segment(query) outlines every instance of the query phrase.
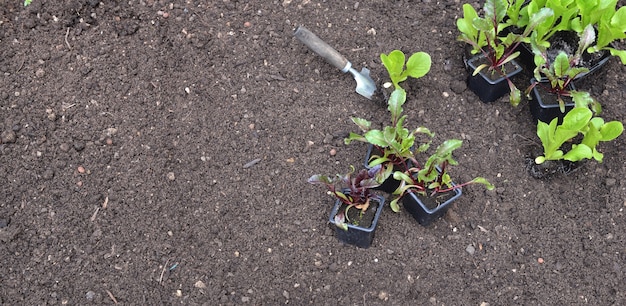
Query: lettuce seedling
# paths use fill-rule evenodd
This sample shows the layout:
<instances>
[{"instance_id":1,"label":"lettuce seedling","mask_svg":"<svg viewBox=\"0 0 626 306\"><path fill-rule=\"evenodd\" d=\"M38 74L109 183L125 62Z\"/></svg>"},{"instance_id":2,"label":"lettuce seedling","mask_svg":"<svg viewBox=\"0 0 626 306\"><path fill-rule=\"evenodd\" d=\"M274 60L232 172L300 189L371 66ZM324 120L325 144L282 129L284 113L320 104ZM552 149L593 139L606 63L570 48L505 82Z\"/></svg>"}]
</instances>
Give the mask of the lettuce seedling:
<instances>
[{"instance_id":1,"label":"lettuce seedling","mask_svg":"<svg viewBox=\"0 0 626 306\"><path fill-rule=\"evenodd\" d=\"M578 1L568 0L531 0L519 10L519 18L516 26L520 28L526 27L529 24L530 18L541 10L545 8L551 9L554 13L545 20L545 21L537 25L533 31L532 31L536 41L547 49L549 46L548 39L559 31L566 31L571 30L571 24L573 19L579 14ZM529 42L527 37L523 41Z\"/></svg>"},{"instance_id":2,"label":"lettuce seedling","mask_svg":"<svg viewBox=\"0 0 626 306\"><path fill-rule=\"evenodd\" d=\"M401 88L400 87L399 83L403 82L409 77L420 78L427 74L431 67L431 59L430 55L424 52L417 52L411 55L405 65L405 54L399 50L394 50L387 55L383 53L380 57L383 64L386 68L393 85L395 89Z\"/></svg>"},{"instance_id":3,"label":"lettuce seedling","mask_svg":"<svg viewBox=\"0 0 626 306\"><path fill-rule=\"evenodd\" d=\"M596 26L597 30L597 40L595 45L589 48L588 52L596 52L602 50L608 50L612 55L620 58L622 64L626 65L626 50L619 50L610 46L611 43L617 40L626 38L626 7L621 7L616 10L617 0L603 1L597 0L595 1L576 1L581 3L580 7L582 18L574 20L572 26L575 30L580 32L580 30L591 24Z\"/></svg>"},{"instance_id":4,"label":"lettuce seedling","mask_svg":"<svg viewBox=\"0 0 626 306\"><path fill-rule=\"evenodd\" d=\"M416 166L404 171L395 171L392 176L401 182L400 186L394 191L392 200L390 206L394 212L399 212L399 207L398 203L407 192L415 192L423 195L434 196L435 194L448 192L461 187L471 184L483 184L489 191L495 188L487 179L481 177L477 177L470 181L458 185L453 184L452 180L448 172L449 165L459 165L452 155L453 151L461 147L463 141L456 139L450 139L443 142L437 149L427 160L422 168L419 163L413 156L410 161Z\"/></svg>"},{"instance_id":5,"label":"lettuce seedling","mask_svg":"<svg viewBox=\"0 0 626 306\"><path fill-rule=\"evenodd\" d=\"M618 50L609 45L614 41L626 38L626 7L621 7L617 9L618 0L533 0L519 10L519 18L512 13L509 17L510 22L515 21L517 27L524 27L533 15L543 8L548 8L553 10L554 14L544 22L536 27L534 31L540 44L549 47L548 39L558 31L574 31L581 34L588 26L592 26L597 32L597 40L594 46L589 47L587 52L591 53L603 50L609 51L611 55L619 57L622 63L626 65L626 50Z\"/></svg>"},{"instance_id":6,"label":"lettuce seedling","mask_svg":"<svg viewBox=\"0 0 626 306\"><path fill-rule=\"evenodd\" d=\"M554 14L552 10L548 8L542 8L530 17L526 26L521 34L517 34L512 31L508 31L508 34L504 37L503 30L511 25L504 20L508 12L517 11L517 8L523 0L512 0L510 4L508 0L486 0L483 9L484 17L480 17L474 8L469 4L463 4L463 18L457 19L457 27L461 33L457 40L467 43L472 46L471 54L482 53L489 63L480 65L473 71L473 75L478 74L481 70L486 69L493 73L497 73L506 78L506 73L503 68L504 65L519 56L519 51L514 51L524 39L530 35L534 28L542 23ZM508 77L507 79L511 91L510 100L511 104L518 105L521 99L521 93ZM508 9L513 5L515 9Z\"/></svg>"},{"instance_id":7,"label":"lettuce seedling","mask_svg":"<svg viewBox=\"0 0 626 306\"><path fill-rule=\"evenodd\" d=\"M621 122L617 121L613 121L605 123L603 119L599 117L593 117L592 111L585 107L576 107L565 115L562 124L558 125L558 118L553 119L549 124L539 121L537 127L537 134L541 141L544 150L543 155L535 158L535 164L541 164L547 160L564 160L575 162L585 159L594 159L601 163L603 159L603 154L597 151L596 147L600 141L611 141L623 133L623 126ZM580 134L584 135L579 144L572 144L572 149L567 152L563 152L562 147L564 143L569 141Z\"/></svg>"}]
</instances>

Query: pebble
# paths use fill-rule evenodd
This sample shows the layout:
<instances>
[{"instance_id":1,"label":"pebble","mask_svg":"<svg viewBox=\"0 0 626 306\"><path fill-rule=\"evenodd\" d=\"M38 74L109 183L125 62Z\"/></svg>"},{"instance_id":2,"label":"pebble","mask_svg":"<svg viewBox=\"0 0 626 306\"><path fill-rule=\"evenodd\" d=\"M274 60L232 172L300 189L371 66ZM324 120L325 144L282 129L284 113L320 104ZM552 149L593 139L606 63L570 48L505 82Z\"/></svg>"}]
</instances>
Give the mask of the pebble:
<instances>
[{"instance_id":1,"label":"pebble","mask_svg":"<svg viewBox=\"0 0 626 306\"><path fill-rule=\"evenodd\" d=\"M333 150L332 148L329 152L330 156L335 156L337 154L337 150L333 148Z\"/></svg>"},{"instance_id":2,"label":"pebble","mask_svg":"<svg viewBox=\"0 0 626 306\"><path fill-rule=\"evenodd\" d=\"M466 248L466 252L470 254L471 255L473 255L475 252L475 247L471 245L468 245Z\"/></svg>"},{"instance_id":3,"label":"pebble","mask_svg":"<svg viewBox=\"0 0 626 306\"><path fill-rule=\"evenodd\" d=\"M38 77L43 77L45 75L45 71L41 68L40 68L36 70L35 75Z\"/></svg>"},{"instance_id":4,"label":"pebble","mask_svg":"<svg viewBox=\"0 0 626 306\"><path fill-rule=\"evenodd\" d=\"M67 152L69 149L69 145L66 143L64 143L60 145L60 149L65 152Z\"/></svg>"},{"instance_id":5,"label":"pebble","mask_svg":"<svg viewBox=\"0 0 626 306\"><path fill-rule=\"evenodd\" d=\"M175 180L175 174L173 172L169 172L168 174L167 172L167 179L171 181Z\"/></svg>"},{"instance_id":6,"label":"pebble","mask_svg":"<svg viewBox=\"0 0 626 306\"><path fill-rule=\"evenodd\" d=\"M611 187L615 185L616 183L616 179L612 178L607 178L605 182L605 183L607 187Z\"/></svg>"},{"instance_id":7,"label":"pebble","mask_svg":"<svg viewBox=\"0 0 626 306\"><path fill-rule=\"evenodd\" d=\"M83 150L85 147L85 143L80 141L75 141L73 144L74 149L79 152Z\"/></svg>"},{"instance_id":8,"label":"pebble","mask_svg":"<svg viewBox=\"0 0 626 306\"><path fill-rule=\"evenodd\" d=\"M8 226L9 222L9 220L7 219L0 219L0 228L4 228Z\"/></svg>"},{"instance_id":9,"label":"pebble","mask_svg":"<svg viewBox=\"0 0 626 306\"><path fill-rule=\"evenodd\" d=\"M87 300L91 301L93 300L95 296L95 292L91 291L88 291L86 294L86 296Z\"/></svg>"},{"instance_id":10,"label":"pebble","mask_svg":"<svg viewBox=\"0 0 626 306\"><path fill-rule=\"evenodd\" d=\"M194 287L199 288L201 289L206 288L206 284L203 282L199 280L200 281L197 281L194 285Z\"/></svg>"},{"instance_id":11,"label":"pebble","mask_svg":"<svg viewBox=\"0 0 626 306\"><path fill-rule=\"evenodd\" d=\"M51 169L47 169L43 172L42 177L45 180L49 180L53 178L54 176L54 171Z\"/></svg>"},{"instance_id":12,"label":"pebble","mask_svg":"<svg viewBox=\"0 0 626 306\"><path fill-rule=\"evenodd\" d=\"M262 159L259 158L255 159L243 165L243 168L246 169L251 167L255 165L261 161L261 160Z\"/></svg>"},{"instance_id":13,"label":"pebble","mask_svg":"<svg viewBox=\"0 0 626 306\"><path fill-rule=\"evenodd\" d=\"M454 93L459 94L465 91L467 87L467 86L466 82L456 80L458 81L454 81L450 84L450 88Z\"/></svg>"},{"instance_id":14,"label":"pebble","mask_svg":"<svg viewBox=\"0 0 626 306\"><path fill-rule=\"evenodd\" d=\"M331 263L328 268L332 272L337 272L339 269L339 267L337 263Z\"/></svg>"},{"instance_id":15,"label":"pebble","mask_svg":"<svg viewBox=\"0 0 626 306\"><path fill-rule=\"evenodd\" d=\"M10 130L6 131L5 131L0 134L0 143L14 143L16 140L16 135L14 131Z\"/></svg>"},{"instance_id":16,"label":"pebble","mask_svg":"<svg viewBox=\"0 0 626 306\"><path fill-rule=\"evenodd\" d=\"M378 295L378 297L380 300L387 301L389 299L389 295L388 293L384 291L380 291Z\"/></svg>"}]
</instances>

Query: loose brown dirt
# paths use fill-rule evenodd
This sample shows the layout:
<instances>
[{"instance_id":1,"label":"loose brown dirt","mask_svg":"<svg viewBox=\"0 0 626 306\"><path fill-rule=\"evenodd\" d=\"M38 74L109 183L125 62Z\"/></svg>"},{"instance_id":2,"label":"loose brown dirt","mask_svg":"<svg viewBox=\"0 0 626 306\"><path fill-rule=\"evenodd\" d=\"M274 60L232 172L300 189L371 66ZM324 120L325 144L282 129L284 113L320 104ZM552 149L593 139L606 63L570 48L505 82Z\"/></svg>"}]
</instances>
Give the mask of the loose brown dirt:
<instances>
[{"instance_id":1,"label":"loose brown dirt","mask_svg":"<svg viewBox=\"0 0 626 306\"><path fill-rule=\"evenodd\" d=\"M455 20L461 13L460 1L362 1L282 0L154 1L35 0L25 9L20 0L1 0L0 13L0 180L0 304L17 305L71 304L192 305L275 305L279 304L354 305L618 305L626 303L626 189L625 136L601 146L605 162L588 162L578 171L543 181L530 177L525 168L526 155L539 144L526 102L514 109L505 98L491 104L482 103L465 85L467 74L462 61L464 45L456 40ZM433 69L423 78L405 82L409 95L405 109L410 127L424 125L436 133L435 145L448 138L464 139L464 146L454 155L461 164L451 170L457 182L484 175L498 187L490 193L477 186L467 187L448 215L429 227L422 227L407 214L384 209L373 245L366 250L340 244L327 224L332 201L321 189L305 182L312 173L337 173L362 164L366 145L343 145L343 137L358 128L348 118L356 115L384 125L389 117L384 106L355 94L355 82L311 52L291 35L302 24L345 54L357 68L369 67L378 84L388 80L378 55L400 48L406 53L425 51L432 55ZM613 57L603 71L584 85L604 105L604 119L625 121L625 67Z\"/></svg>"}]
</instances>

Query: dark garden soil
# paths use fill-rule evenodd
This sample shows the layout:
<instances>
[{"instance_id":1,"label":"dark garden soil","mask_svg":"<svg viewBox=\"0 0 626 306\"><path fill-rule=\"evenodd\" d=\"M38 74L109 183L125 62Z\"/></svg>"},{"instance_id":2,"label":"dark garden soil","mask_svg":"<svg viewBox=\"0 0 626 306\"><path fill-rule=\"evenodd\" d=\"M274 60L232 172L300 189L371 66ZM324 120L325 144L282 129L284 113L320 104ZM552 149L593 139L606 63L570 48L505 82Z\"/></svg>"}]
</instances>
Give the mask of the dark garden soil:
<instances>
[{"instance_id":1,"label":"dark garden soil","mask_svg":"<svg viewBox=\"0 0 626 306\"><path fill-rule=\"evenodd\" d=\"M280 304L353 305L618 305L626 303L626 176L625 136L599 147L605 155L604 163L588 162L577 171L542 181L531 177L526 170L526 154L539 144L526 102L514 109L504 98L492 104L482 103L466 86L462 43L456 41L455 19L462 13L460 1L357 1L279 0L154 1L35 0L25 9L21 0L0 0L0 133L0 304L15 305L69 304L192 305L276 305ZM451 137L465 140L455 155L460 164L451 170L457 183L481 175L498 187L489 193L479 186L469 186L447 215L429 227L422 227L406 213L384 209L372 247L366 250L339 244L327 222L333 200L320 188L305 182L311 174L346 172L351 164L360 167L367 146L360 144L343 145L343 137L357 129L348 117L357 115L382 125L389 117L381 101L369 101L354 92L355 81L318 57L291 36L295 28L302 24L345 54L357 68L368 67L379 85L388 79L378 55L398 48L407 53L426 51L432 56L433 68L425 77L405 83L409 94L405 109L410 127L425 126L437 133L434 144ZM626 121L626 68L615 57L586 86L602 104L604 119Z\"/></svg>"}]
</instances>

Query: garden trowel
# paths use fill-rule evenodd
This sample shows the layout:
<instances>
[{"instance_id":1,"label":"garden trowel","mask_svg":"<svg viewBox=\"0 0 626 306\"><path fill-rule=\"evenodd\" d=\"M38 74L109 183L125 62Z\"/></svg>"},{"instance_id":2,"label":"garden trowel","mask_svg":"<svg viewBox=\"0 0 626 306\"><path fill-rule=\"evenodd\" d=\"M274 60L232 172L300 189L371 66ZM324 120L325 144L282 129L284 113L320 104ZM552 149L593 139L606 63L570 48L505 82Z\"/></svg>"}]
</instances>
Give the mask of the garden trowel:
<instances>
[{"instance_id":1,"label":"garden trowel","mask_svg":"<svg viewBox=\"0 0 626 306\"><path fill-rule=\"evenodd\" d=\"M294 36L310 49L323 58L329 63L338 68L345 73L350 72L353 76L357 83L356 90L357 93L371 100L376 89L376 86L369 74L369 69L363 67L360 72L352 68L352 64L341 54L329 45L303 26L299 26L294 33Z\"/></svg>"}]
</instances>

